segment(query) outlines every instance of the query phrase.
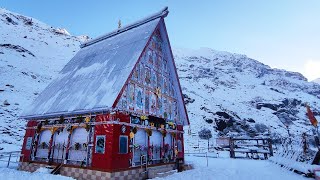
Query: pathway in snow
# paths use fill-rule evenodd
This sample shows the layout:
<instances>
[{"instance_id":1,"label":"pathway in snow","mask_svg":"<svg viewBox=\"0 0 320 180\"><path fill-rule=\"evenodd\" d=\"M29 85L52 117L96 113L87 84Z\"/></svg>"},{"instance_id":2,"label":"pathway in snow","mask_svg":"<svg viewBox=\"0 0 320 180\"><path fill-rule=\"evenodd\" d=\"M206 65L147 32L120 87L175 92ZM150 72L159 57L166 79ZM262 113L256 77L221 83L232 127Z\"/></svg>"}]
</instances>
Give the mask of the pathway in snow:
<instances>
[{"instance_id":1,"label":"pathway in snow","mask_svg":"<svg viewBox=\"0 0 320 180\"><path fill-rule=\"evenodd\" d=\"M206 180L266 180L304 180L309 179L295 173L287 170L269 161L265 160L255 160L241 159L219 158L209 158L209 165L210 166L206 167L206 159L201 157L194 157L190 156L185 158L188 160L186 161L191 162L195 165L195 169L187 171L181 173L177 173L162 179L179 180L195 180L199 179Z\"/></svg>"}]
</instances>

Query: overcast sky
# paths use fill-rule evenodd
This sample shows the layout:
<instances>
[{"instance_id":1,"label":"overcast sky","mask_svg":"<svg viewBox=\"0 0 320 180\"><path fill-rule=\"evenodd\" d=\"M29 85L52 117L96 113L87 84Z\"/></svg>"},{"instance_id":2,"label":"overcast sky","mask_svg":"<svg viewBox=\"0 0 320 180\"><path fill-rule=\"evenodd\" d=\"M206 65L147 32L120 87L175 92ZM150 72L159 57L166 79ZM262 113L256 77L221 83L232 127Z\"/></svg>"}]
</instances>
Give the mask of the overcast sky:
<instances>
[{"instance_id":1,"label":"overcast sky","mask_svg":"<svg viewBox=\"0 0 320 180\"><path fill-rule=\"evenodd\" d=\"M15 0L0 0L0 6L12 11L33 17L55 27L65 27L72 35L88 35L93 38L113 30L118 27L118 20L121 19L123 25L133 22L161 10L164 6L168 6L170 12L166 22L170 40L173 47L192 48L208 47L218 50L244 54L273 67L300 72L310 80L320 77L320 0L270 0L266 1L260 0L230 0L222 1L214 0L190 1L186 0L176 1L125 0L110 2L105 0L77 1L55 0L50 1L36 0L21 1Z\"/></svg>"}]
</instances>

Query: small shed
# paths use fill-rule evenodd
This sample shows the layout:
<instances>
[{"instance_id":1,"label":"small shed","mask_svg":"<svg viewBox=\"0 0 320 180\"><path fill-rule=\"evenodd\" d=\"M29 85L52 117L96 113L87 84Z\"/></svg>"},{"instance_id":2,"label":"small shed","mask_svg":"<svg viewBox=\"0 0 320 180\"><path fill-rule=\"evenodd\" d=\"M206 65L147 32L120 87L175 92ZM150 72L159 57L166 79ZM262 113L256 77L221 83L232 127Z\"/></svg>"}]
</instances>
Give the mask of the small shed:
<instances>
[{"instance_id":1,"label":"small shed","mask_svg":"<svg viewBox=\"0 0 320 180\"><path fill-rule=\"evenodd\" d=\"M21 118L28 120L22 149L21 170L33 171L40 166L52 165L58 167L61 174L80 179L114 178L123 177L136 179L144 178L147 171L146 167L159 166L169 169L174 167L176 160L183 161L184 155L183 126L189 124L188 118L165 24L164 19L168 14L168 9L167 8L149 17L82 44L80 50L67 64L58 75L23 113Z\"/></svg>"}]
</instances>

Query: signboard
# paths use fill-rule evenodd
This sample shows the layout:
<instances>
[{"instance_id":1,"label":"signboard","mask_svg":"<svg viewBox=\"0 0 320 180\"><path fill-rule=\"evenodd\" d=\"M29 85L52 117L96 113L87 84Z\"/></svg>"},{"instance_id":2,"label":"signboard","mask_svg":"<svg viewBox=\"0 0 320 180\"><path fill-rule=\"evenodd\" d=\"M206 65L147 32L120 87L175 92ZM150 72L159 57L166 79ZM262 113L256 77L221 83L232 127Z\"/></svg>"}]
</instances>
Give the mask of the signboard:
<instances>
[{"instance_id":1,"label":"signboard","mask_svg":"<svg viewBox=\"0 0 320 180\"><path fill-rule=\"evenodd\" d=\"M32 137L28 137L26 142L26 146L25 149L27 150L31 150L32 141Z\"/></svg>"}]
</instances>

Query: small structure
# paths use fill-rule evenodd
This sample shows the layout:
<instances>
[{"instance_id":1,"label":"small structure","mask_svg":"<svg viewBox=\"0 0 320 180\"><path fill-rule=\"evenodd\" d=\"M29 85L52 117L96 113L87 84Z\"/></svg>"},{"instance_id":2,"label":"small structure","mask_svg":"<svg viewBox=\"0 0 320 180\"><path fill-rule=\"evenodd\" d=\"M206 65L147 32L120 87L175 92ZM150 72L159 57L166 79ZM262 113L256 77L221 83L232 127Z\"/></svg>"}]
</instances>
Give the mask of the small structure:
<instances>
[{"instance_id":1,"label":"small structure","mask_svg":"<svg viewBox=\"0 0 320 180\"><path fill-rule=\"evenodd\" d=\"M80 50L61 71L58 76L39 96L27 110L25 110L21 118L28 120L27 126L22 149L24 156L21 160L20 170L33 171L40 166L53 165L61 167L55 169L55 173L59 169L61 174L79 179L96 179L125 177L131 179L144 179L149 170L145 167L157 166L157 172L162 168L167 170L174 169L176 161L183 163L184 153L183 126L189 124L188 118L164 20L168 13L168 9L164 8L161 12L128 26L120 28L110 33L82 44Z\"/></svg>"},{"instance_id":2,"label":"small structure","mask_svg":"<svg viewBox=\"0 0 320 180\"><path fill-rule=\"evenodd\" d=\"M263 159L268 159L268 157L273 156L272 141L270 138L232 138L232 136L229 140L230 152L230 157L232 158L236 158L236 157L235 153L239 153L247 155L245 157L247 158L260 159L259 154L263 154Z\"/></svg>"}]
</instances>

